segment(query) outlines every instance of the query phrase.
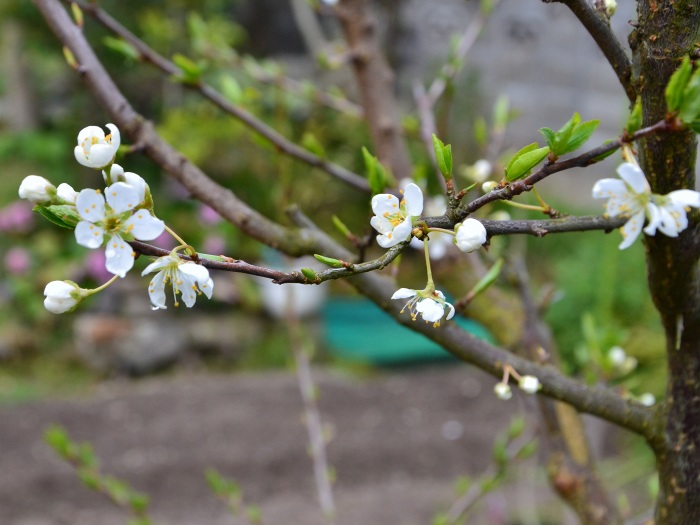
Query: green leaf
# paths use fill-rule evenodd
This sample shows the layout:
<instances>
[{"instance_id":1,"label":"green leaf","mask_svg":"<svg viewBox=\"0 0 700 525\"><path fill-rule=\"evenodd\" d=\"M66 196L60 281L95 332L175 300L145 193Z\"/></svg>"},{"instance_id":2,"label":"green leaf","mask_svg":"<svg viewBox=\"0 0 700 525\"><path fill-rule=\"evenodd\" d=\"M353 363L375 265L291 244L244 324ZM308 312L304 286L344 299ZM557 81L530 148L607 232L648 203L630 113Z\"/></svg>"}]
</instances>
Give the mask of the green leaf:
<instances>
[{"instance_id":1,"label":"green leaf","mask_svg":"<svg viewBox=\"0 0 700 525\"><path fill-rule=\"evenodd\" d=\"M550 150L549 147L538 148L538 143L533 143L519 150L515 155L508 163L506 170L506 179L508 183L519 179L525 176L538 164L547 156Z\"/></svg>"},{"instance_id":2,"label":"green leaf","mask_svg":"<svg viewBox=\"0 0 700 525\"><path fill-rule=\"evenodd\" d=\"M46 429L44 433L44 441L61 457L65 459L72 455L71 452L73 445L66 431L63 427L56 425L52 425Z\"/></svg>"},{"instance_id":3,"label":"green leaf","mask_svg":"<svg viewBox=\"0 0 700 525\"><path fill-rule=\"evenodd\" d=\"M148 507L149 503L149 499L148 495L138 492L132 492L129 496L129 505L133 511L137 513L141 513L145 512Z\"/></svg>"},{"instance_id":4,"label":"green leaf","mask_svg":"<svg viewBox=\"0 0 700 525\"><path fill-rule=\"evenodd\" d=\"M592 162L598 162L610 156L615 153L618 149L613 149L609 151L597 156L593 159L592 158ZM612 142L614 142L610 139L603 142L603 145L611 143Z\"/></svg>"},{"instance_id":5,"label":"green leaf","mask_svg":"<svg viewBox=\"0 0 700 525\"><path fill-rule=\"evenodd\" d=\"M314 257L320 262L331 267L336 268L341 268L345 267L347 263L340 260L328 257L323 256L318 254L314 254Z\"/></svg>"},{"instance_id":6,"label":"green leaf","mask_svg":"<svg viewBox=\"0 0 700 525\"><path fill-rule=\"evenodd\" d=\"M700 69L694 72L684 91L683 98L679 111L679 116L684 123L692 122L697 119L700 113Z\"/></svg>"},{"instance_id":7,"label":"green leaf","mask_svg":"<svg viewBox=\"0 0 700 525\"><path fill-rule=\"evenodd\" d=\"M221 78L220 85L222 94L229 100L234 104L238 104L242 101L243 97L243 91L239 83L232 75L226 75Z\"/></svg>"},{"instance_id":8,"label":"green leaf","mask_svg":"<svg viewBox=\"0 0 700 525\"><path fill-rule=\"evenodd\" d=\"M347 226L342 222L340 218L335 215L332 216L332 221L337 230L347 238L354 238L354 236Z\"/></svg>"},{"instance_id":9,"label":"green leaf","mask_svg":"<svg viewBox=\"0 0 700 525\"><path fill-rule=\"evenodd\" d=\"M579 124L581 119L579 113L575 112L571 118L562 127L555 135L554 148L552 148L552 152L557 156L562 155L566 146L568 143L572 135L574 130Z\"/></svg>"},{"instance_id":10,"label":"green leaf","mask_svg":"<svg viewBox=\"0 0 700 525\"><path fill-rule=\"evenodd\" d=\"M521 416L517 416L512 419L509 427L507 431L507 436L509 440L513 440L519 437L522 433L525 427L525 419Z\"/></svg>"},{"instance_id":11,"label":"green leaf","mask_svg":"<svg viewBox=\"0 0 700 525\"><path fill-rule=\"evenodd\" d=\"M540 134L544 137L550 150L553 150L555 145L556 135L552 129L545 127L539 129Z\"/></svg>"},{"instance_id":12,"label":"green leaf","mask_svg":"<svg viewBox=\"0 0 700 525\"><path fill-rule=\"evenodd\" d=\"M306 131L302 137L301 144L304 148L308 150L317 156L321 158L325 158L326 156L325 149L321 143L313 133Z\"/></svg>"},{"instance_id":13,"label":"green leaf","mask_svg":"<svg viewBox=\"0 0 700 525\"><path fill-rule=\"evenodd\" d=\"M500 467L502 467L508 463L507 444L506 440L501 436L500 436L495 439L492 449L492 457L495 463Z\"/></svg>"},{"instance_id":14,"label":"green leaf","mask_svg":"<svg viewBox=\"0 0 700 525\"><path fill-rule=\"evenodd\" d=\"M49 221L58 226L69 229L75 229L76 226L81 220L74 207L67 205L52 205L46 206L38 205L33 208L33 210L41 215Z\"/></svg>"},{"instance_id":15,"label":"green leaf","mask_svg":"<svg viewBox=\"0 0 700 525\"><path fill-rule=\"evenodd\" d=\"M515 455L515 459L520 460L524 460L529 458L533 456L537 450L538 446L537 441L530 441L523 446Z\"/></svg>"},{"instance_id":16,"label":"green leaf","mask_svg":"<svg viewBox=\"0 0 700 525\"><path fill-rule=\"evenodd\" d=\"M483 116L475 118L474 125L474 138L478 146L482 148L486 147L488 144L488 128L486 120Z\"/></svg>"},{"instance_id":17,"label":"green leaf","mask_svg":"<svg viewBox=\"0 0 700 525\"><path fill-rule=\"evenodd\" d=\"M500 274L504 261L501 257L478 282L474 286L470 291L467 296L472 299L490 287L496 280Z\"/></svg>"},{"instance_id":18,"label":"green leaf","mask_svg":"<svg viewBox=\"0 0 700 525\"><path fill-rule=\"evenodd\" d=\"M689 57L686 55L677 70L673 73L665 90L665 96L667 107L669 111L677 111L680 107L683 100L683 95L692 73L692 66Z\"/></svg>"},{"instance_id":19,"label":"green leaf","mask_svg":"<svg viewBox=\"0 0 700 525\"><path fill-rule=\"evenodd\" d=\"M98 491L100 487L100 481L99 474L94 471L90 469L81 469L77 471L78 477L83 484L89 489L94 491Z\"/></svg>"},{"instance_id":20,"label":"green leaf","mask_svg":"<svg viewBox=\"0 0 700 525\"><path fill-rule=\"evenodd\" d=\"M140 52L130 43L120 38L116 38L109 36L105 36L102 40L102 42L106 47L132 61L138 61L141 56Z\"/></svg>"},{"instance_id":21,"label":"green leaf","mask_svg":"<svg viewBox=\"0 0 700 525\"><path fill-rule=\"evenodd\" d=\"M446 145L433 133L432 139L436 161L441 172L446 181L452 180L452 172L453 162L451 150L451 145Z\"/></svg>"},{"instance_id":22,"label":"green leaf","mask_svg":"<svg viewBox=\"0 0 700 525\"><path fill-rule=\"evenodd\" d=\"M638 97L633 108L628 118L625 128L629 134L633 134L641 128L642 122L642 108L641 97Z\"/></svg>"},{"instance_id":23,"label":"green leaf","mask_svg":"<svg viewBox=\"0 0 700 525\"><path fill-rule=\"evenodd\" d=\"M181 54L178 53L172 56L172 61L177 65L180 70L180 74L175 78L179 81L185 84L199 84L205 68L203 62L196 62Z\"/></svg>"},{"instance_id":24,"label":"green leaf","mask_svg":"<svg viewBox=\"0 0 700 525\"><path fill-rule=\"evenodd\" d=\"M493 114L494 129L501 131L505 130L508 123L510 114L509 109L509 100L506 95L499 96L494 105Z\"/></svg>"},{"instance_id":25,"label":"green leaf","mask_svg":"<svg viewBox=\"0 0 700 525\"><path fill-rule=\"evenodd\" d=\"M564 148L562 154L573 152L581 147L584 143L588 141L597 128L600 122L599 120L591 120L579 124L574 128L570 138Z\"/></svg>"},{"instance_id":26,"label":"green leaf","mask_svg":"<svg viewBox=\"0 0 700 525\"><path fill-rule=\"evenodd\" d=\"M314 270L310 268L303 268L302 267L301 272L305 278L309 280L314 281L318 278Z\"/></svg>"},{"instance_id":27,"label":"green leaf","mask_svg":"<svg viewBox=\"0 0 700 525\"><path fill-rule=\"evenodd\" d=\"M385 188L387 180L386 172L383 166L376 157L375 157L364 147L362 147L362 151L363 157L368 174L368 180L372 193L375 194L381 193Z\"/></svg>"}]
</instances>

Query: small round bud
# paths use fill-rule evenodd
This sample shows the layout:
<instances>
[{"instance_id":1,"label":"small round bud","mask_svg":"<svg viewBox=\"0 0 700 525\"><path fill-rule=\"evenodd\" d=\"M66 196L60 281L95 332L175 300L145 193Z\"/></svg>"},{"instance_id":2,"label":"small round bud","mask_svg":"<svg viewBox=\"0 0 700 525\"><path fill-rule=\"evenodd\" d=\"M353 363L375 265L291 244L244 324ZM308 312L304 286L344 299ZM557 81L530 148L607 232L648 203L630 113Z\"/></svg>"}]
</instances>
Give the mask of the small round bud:
<instances>
[{"instance_id":1,"label":"small round bud","mask_svg":"<svg viewBox=\"0 0 700 525\"><path fill-rule=\"evenodd\" d=\"M82 289L77 285L70 281L52 281L45 286L44 294L46 297L44 303L45 308L52 313L59 314L71 311L79 304L85 296Z\"/></svg>"},{"instance_id":2,"label":"small round bud","mask_svg":"<svg viewBox=\"0 0 700 525\"><path fill-rule=\"evenodd\" d=\"M498 382L494 387L494 392L499 399L504 400L509 400L512 396L512 392L510 386L506 383Z\"/></svg>"},{"instance_id":3,"label":"small round bud","mask_svg":"<svg viewBox=\"0 0 700 525\"><path fill-rule=\"evenodd\" d=\"M69 184L65 183L61 183L57 188L57 196L64 204L75 205L76 200L78 193Z\"/></svg>"},{"instance_id":4,"label":"small round bud","mask_svg":"<svg viewBox=\"0 0 700 525\"><path fill-rule=\"evenodd\" d=\"M487 181L482 184L482 190L485 194L489 192L496 188L499 184L495 181Z\"/></svg>"},{"instance_id":5,"label":"small round bud","mask_svg":"<svg viewBox=\"0 0 700 525\"><path fill-rule=\"evenodd\" d=\"M539 390L540 386L539 380L535 377L526 375L521 378L518 385L520 389L529 394L535 394Z\"/></svg>"},{"instance_id":6,"label":"small round bud","mask_svg":"<svg viewBox=\"0 0 700 525\"><path fill-rule=\"evenodd\" d=\"M649 407L653 406L656 402L656 397L652 394L647 392L641 395L638 400L643 405Z\"/></svg>"},{"instance_id":7,"label":"small round bud","mask_svg":"<svg viewBox=\"0 0 700 525\"><path fill-rule=\"evenodd\" d=\"M626 353L625 353L624 349L618 346L613 346L615 347L610 348L608 352L608 358L611 364L616 367L620 367L624 364L627 357Z\"/></svg>"},{"instance_id":8,"label":"small round bud","mask_svg":"<svg viewBox=\"0 0 700 525\"><path fill-rule=\"evenodd\" d=\"M479 249L487 240L487 233L485 228L481 222L475 219L468 218L456 227L456 233L453 243L462 251L468 253Z\"/></svg>"},{"instance_id":9,"label":"small round bud","mask_svg":"<svg viewBox=\"0 0 700 525\"><path fill-rule=\"evenodd\" d=\"M27 200L35 204L50 203L56 195L56 188L45 178L35 175L29 175L21 182L19 189L19 197Z\"/></svg>"}]
</instances>

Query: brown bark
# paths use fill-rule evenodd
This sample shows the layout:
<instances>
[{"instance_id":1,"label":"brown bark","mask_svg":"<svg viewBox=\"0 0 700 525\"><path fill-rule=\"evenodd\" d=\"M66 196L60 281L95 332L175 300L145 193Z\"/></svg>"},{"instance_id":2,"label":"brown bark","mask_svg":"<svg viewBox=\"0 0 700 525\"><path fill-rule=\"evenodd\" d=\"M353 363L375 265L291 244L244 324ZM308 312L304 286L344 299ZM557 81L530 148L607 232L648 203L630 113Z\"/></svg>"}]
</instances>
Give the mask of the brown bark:
<instances>
[{"instance_id":1,"label":"brown bark","mask_svg":"<svg viewBox=\"0 0 700 525\"><path fill-rule=\"evenodd\" d=\"M663 438L651 443L656 452L660 483L660 491L656 513L656 525L696 525L700 517L700 374L700 268L697 263L700 256L700 231L696 214L690 214L691 225L676 240L660 235L645 238L649 287L655 304L660 314L667 338L668 374L666 401L660 416L660 424L664 426ZM640 0L638 6L638 28L631 41L635 55L635 81L643 102L644 120L647 124L665 116L664 88L683 56L693 53L695 44L700 36L700 13L697 2L688 0ZM654 192L662 194L681 188L695 188L696 135L690 131L682 134L646 138L640 147L640 162Z\"/></svg>"},{"instance_id":2,"label":"brown bark","mask_svg":"<svg viewBox=\"0 0 700 525\"><path fill-rule=\"evenodd\" d=\"M395 93L394 74L385 59L381 50L376 18L371 12L369 0L342 0L338 7L338 15L343 27L349 50L352 65L358 84L361 101L372 138L379 160L389 169L396 179L411 177L411 162L402 134Z\"/></svg>"}]
</instances>

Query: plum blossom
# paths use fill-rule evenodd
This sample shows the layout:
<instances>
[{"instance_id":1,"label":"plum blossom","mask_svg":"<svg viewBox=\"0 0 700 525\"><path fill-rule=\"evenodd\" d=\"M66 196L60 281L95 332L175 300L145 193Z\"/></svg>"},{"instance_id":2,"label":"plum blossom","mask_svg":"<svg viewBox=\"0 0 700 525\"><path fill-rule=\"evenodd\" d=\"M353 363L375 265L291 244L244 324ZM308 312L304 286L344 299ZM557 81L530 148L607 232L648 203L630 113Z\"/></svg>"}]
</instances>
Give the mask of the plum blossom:
<instances>
[{"instance_id":1,"label":"plum blossom","mask_svg":"<svg viewBox=\"0 0 700 525\"><path fill-rule=\"evenodd\" d=\"M47 310L52 313L57 314L65 313L74 310L77 305L86 297L86 290L81 289L79 286L71 281L52 281L45 286L44 294L46 297L44 301L44 305Z\"/></svg>"},{"instance_id":2,"label":"plum blossom","mask_svg":"<svg viewBox=\"0 0 700 525\"><path fill-rule=\"evenodd\" d=\"M409 239L413 226L413 219L420 216L423 210L423 193L415 183L409 183L403 193L404 198L400 201L396 196L389 194L379 194L374 196L371 202L372 209L375 215L371 219L370 224L381 234L377 236L377 243L384 248L389 248Z\"/></svg>"},{"instance_id":3,"label":"plum blossom","mask_svg":"<svg viewBox=\"0 0 700 525\"><path fill-rule=\"evenodd\" d=\"M498 382L494 387L494 392L497 397L502 400L509 400L512 396L512 391L509 384L502 382Z\"/></svg>"},{"instance_id":4,"label":"plum blossom","mask_svg":"<svg viewBox=\"0 0 700 525\"><path fill-rule=\"evenodd\" d=\"M487 233L485 228L481 222L472 218L467 218L455 228L455 233L454 244L463 252L469 253L477 250L487 241Z\"/></svg>"},{"instance_id":5,"label":"plum blossom","mask_svg":"<svg viewBox=\"0 0 700 525\"><path fill-rule=\"evenodd\" d=\"M137 190L140 201L138 202L143 203L146 198L146 191L148 186L144 179L136 173L130 172L125 172L121 166L117 164L111 164L109 178L104 170L102 172L105 183L110 184L118 182L123 182Z\"/></svg>"},{"instance_id":6,"label":"plum blossom","mask_svg":"<svg viewBox=\"0 0 700 525\"><path fill-rule=\"evenodd\" d=\"M142 275L158 271L149 284L149 296L154 309L166 309L165 300L165 286L171 283L175 307L179 306L178 293L187 307L192 307L195 303L197 295L203 294L211 299L214 284L206 268L191 261L185 261L172 251L170 254L159 258L144 269Z\"/></svg>"},{"instance_id":7,"label":"plum blossom","mask_svg":"<svg viewBox=\"0 0 700 525\"><path fill-rule=\"evenodd\" d=\"M61 183L57 188L57 198L65 204L71 205L75 205L78 192L75 191L72 186L66 183Z\"/></svg>"},{"instance_id":8,"label":"plum blossom","mask_svg":"<svg viewBox=\"0 0 700 525\"><path fill-rule=\"evenodd\" d=\"M645 217L650 220L644 232L649 235L655 235L657 229L669 237L677 237L679 233L687 228L688 224L686 212L689 207L700 208L700 193L685 189L674 191L666 195L653 194L643 172L637 165L627 162L620 165L617 171L622 180L609 178L599 180L593 187L593 197L608 199L606 206L606 215L612 217L626 215L631 218L620 228L624 239L618 248L624 249L632 245L641 232Z\"/></svg>"},{"instance_id":9,"label":"plum blossom","mask_svg":"<svg viewBox=\"0 0 700 525\"><path fill-rule=\"evenodd\" d=\"M140 204L138 191L124 182L118 182L105 189L106 200L100 191L86 188L80 192L76 200L77 212L82 220L76 225L75 236L78 244L93 249L102 246L106 235L107 241L105 253L107 270L113 274L123 277L134 265L134 256L132 248L127 244L127 240L153 240L164 231L165 224L145 210L140 210L132 215L132 211Z\"/></svg>"},{"instance_id":10,"label":"plum blossom","mask_svg":"<svg viewBox=\"0 0 700 525\"><path fill-rule=\"evenodd\" d=\"M112 132L106 136L102 128L95 126L89 126L80 131L77 140L78 144L74 149L74 154L77 161L82 165L91 168L98 169L102 169L109 165L113 160L120 145L120 133L118 128L113 124L107 124L106 127Z\"/></svg>"},{"instance_id":11,"label":"plum blossom","mask_svg":"<svg viewBox=\"0 0 700 525\"><path fill-rule=\"evenodd\" d=\"M453 317L455 312L454 308L451 303L446 302L444 294L437 290L432 291L426 290L421 291L405 288L401 288L392 295L391 299L410 299L401 311L402 314L407 307L412 318L415 321L419 313L426 322L432 323L435 327L439 326L441 320L445 313L446 306L449 311L445 319L449 320Z\"/></svg>"},{"instance_id":12,"label":"plum blossom","mask_svg":"<svg viewBox=\"0 0 700 525\"><path fill-rule=\"evenodd\" d=\"M25 199L35 204L51 203L56 194L56 188L46 179L40 176L34 175L29 175L23 179L20 185L18 193L21 199Z\"/></svg>"}]
</instances>

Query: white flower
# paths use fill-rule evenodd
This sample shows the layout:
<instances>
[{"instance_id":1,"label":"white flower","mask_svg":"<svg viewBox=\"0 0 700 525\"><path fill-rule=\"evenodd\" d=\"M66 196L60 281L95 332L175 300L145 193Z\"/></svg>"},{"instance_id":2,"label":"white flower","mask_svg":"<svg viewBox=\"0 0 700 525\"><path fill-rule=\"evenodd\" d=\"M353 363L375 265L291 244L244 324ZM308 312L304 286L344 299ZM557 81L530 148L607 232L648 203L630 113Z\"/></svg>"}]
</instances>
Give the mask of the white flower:
<instances>
[{"instance_id":1,"label":"white flower","mask_svg":"<svg viewBox=\"0 0 700 525\"><path fill-rule=\"evenodd\" d=\"M675 237L688 226L686 211L687 207L700 207L700 193L690 190L680 190L674 191L665 196L653 194L642 170L633 163L624 163L616 169L622 180L618 179L603 179L598 181L593 188L593 197L609 199L606 205L606 216L630 215L630 219L622 227L623 242L619 246L620 250L629 247L636 239L641 231L646 215L649 219L649 225L643 230L649 235L655 235L657 229L668 236Z\"/></svg>"},{"instance_id":2,"label":"white flower","mask_svg":"<svg viewBox=\"0 0 700 525\"><path fill-rule=\"evenodd\" d=\"M60 200L62 200L64 204L75 205L78 193L69 184L65 183L61 183L57 188L57 195Z\"/></svg>"},{"instance_id":3,"label":"white flower","mask_svg":"<svg viewBox=\"0 0 700 525\"><path fill-rule=\"evenodd\" d=\"M410 238L413 226L412 219L421 215L423 208L423 195L417 184L409 183L404 190L404 199L400 202L396 196L389 194L379 194L373 197L371 204L374 215L371 219L371 225L381 234L377 236L377 243L384 248L390 248Z\"/></svg>"},{"instance_id":4,"label":"white flower","mask_svg":"<svg viewBox=\"0 0 700 525\"><path fill-rule=\"evenodd\" d=\"M89 126L80 131L77 139L78 144L74 149L74 154L77 161L82 165L90 168L101 169L109 165L113 160L120 145L120 133L117 127L113 124L107 124L106 126L112 133L105 136L104 132L100 127L94 126Z\"/></svg>"},{"instance_id":5,"label":"white flower","mask_svg":"<svg viewBox=\"0 0 700 525\"><path fill-rule=\"evenodd\" d=\"M445 319L450 320L454 315L455 311L453 306L449 303L445 301L445 297L443 293L437 290L433 292L419 291L405 288L401 288L392 295L391 299L410 299L401 311L402 314L407 307L414 321L419 313L426 322L431 322L437 327L445 313L445 306L450 310Z\"/></svg>"},{"instance_id":6,"label":"white flower","mask_svg":"<svg viewBox=\"0 0 700 525\"><path fill-rule=\"evenodd\" d=\"M105 189L106 198L97 190L85 189L80 192L76 200L77 212L82 220L76 225L75 236L78 244L92 249L100 247L103 243L104 237L108 237L105 253L107 271L122 277L133 267L134 257L132 249L125 240L151 240L156 238L164 231L165 225L162 221L154 217L146 210L140 210L133 214L130 212L139 205L137 190L123 182L118 182Z\"/></svg>"},{"instance_id":7,"label":"white flower","mask_svg":"<svg viewBox=\"0 0 700 525\"><path fill-rule=\"evenodd\" d=\"M540 389L540 384L538 378L533 376L525 375L520 378L518 386L522 390L526 393L530 394L534 394Z\"/></svg>"},{"instance_id":8,"label":"white flower","mask_svg":"<svg viewBox=\"0 0 700 525\"><path fill-rule=\"evenodd\" d=\"M495 181L487 181L482 184L482 192L487 193L495 189L498 185L499 184Z\"/></svg>"},{"instance_id":9,"label":"white flower","mask_svg":"<svg viewBox=\"0 0 700 525\"><path fill-rule=\"evenodd\" d=\"M627 357L626 353L625 353L624 349L618 346L613 346L615 347L610 348L608 352L608 358L611 364L616 367L620 367L624 364Z\"/></svg>"},{"instance_id":10,"label":"white flower","mask_svg":"<svg viewBox=\"0 0 700 525\"><path fill-rule=\"evenodd\" d=\"M498 382L494 387L494 392L499 399L504 400L509 400L512 396L512 392L510 386L506 383Z\"/></svg>"},{"instance_id":11,"label":"white flower","mask_svg":"<svg viewBox=\"0 0 700 525\"><path fill-rule=\"evenodd\" d=\"M479 249L487 241L487 233L485 228L481 222L475 219L468 218L460 224L456 226L455 230L456 234L454 240L454 244L462 251L468 253Z\"/></svg>"},{"instance_id":12,"label":"white flower","mask_svg":"<svg viewBox=\"0 0 700 525\"><path fill-rule=\"evenodd\" d=\"M449 234L437 232L431 232L428 249L429 251L429 256L431 260L439 260L445 256L449 247L452 243L453 237ZM445 213L447 205L446 199L443 195L438 195L425 200L424 207L424 214L430 216L440 216ZM424 250L423 240L413 237L410 244L411 248Z\"/></svg>"},{"instance_id":13,"label":"white flower","mask_svg":"<svg viewBox=\"0 0 700 525\"><path fill-rule=\"evenodd\" d=\"M178 293L182 295L182 299L187 307L192 307L195 303L197 295L202 293L211 299L214 284L206 268L191 261L184 261L174 253L161 257L146 267L142 273L142 275L158 271L149 284L149 295L154 309L165 309L165 284L171 284L173 292L175 306L179 306Z\"/></svg>"},{"instance_id":14,"label":"white flower","mask_svg":"<svg viewBox=\"0 0 700 525\"><path fill-rule=\"evenodd\" d=\"M27 200L35 204L40 203L48 203L52 201L56 194L56 188L45 178L35 175L30 175L25 177L19 187L19 197Z\"/></svg>"},{"instance_id":15,"label":"white flower","mask_svg":"<svg viewBox=\"0 0 700 525\"><path fill-rule=\"evenodd\" d=\"M611 17L615 12L617 8L617 1L615 0L604 0L604 5L605 11L608 17Z\"/></svg>"},{"instance_id":16,"label":"white flower","mask_svg":"<svg viewBox=\"0 0 700 525\"><path fill-rule=\"evenodd\" d=\"M652 394L647 392L641 395L638 400L642 405L649 407L653 406L656 402L656 397Z\"/></svg>"},{"instance_id":17,"label":"white flower","mask_svg":"<svg viewBox=\"0 0 700 525\"><path fill-rule=\"evenodd\" d=\"M44 294L46 297L44 301L44 305L47 310L55 314L60 314L73 310L85 296L82 289L70 281L52 281L45 286Z\"/></svg>"},{"instance_id":18,"label":"white flower","mask_svg":"<svg viewBox=\"0 0 700 525\"><path fill-rule=\"evenodd\" d=\"M134 187L138 193L141 204L146 199L146 190L148 186L143 178L137 174L132 172L125 172L121 166L117 164L113 164L110 168L110 176L109 178L112 184L118 182L123 182L130 186ZM106 173L103 169L102 173L106 184L109 181Z\"/></svg>"}]
</instances>

